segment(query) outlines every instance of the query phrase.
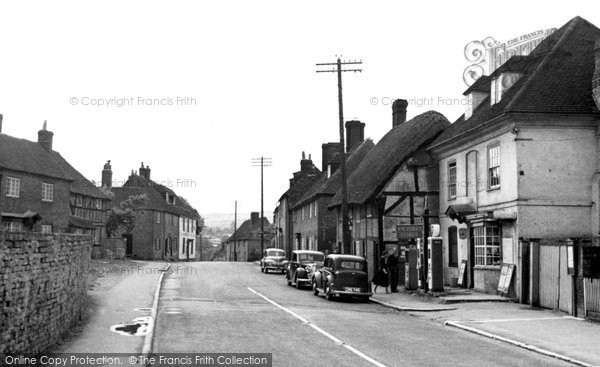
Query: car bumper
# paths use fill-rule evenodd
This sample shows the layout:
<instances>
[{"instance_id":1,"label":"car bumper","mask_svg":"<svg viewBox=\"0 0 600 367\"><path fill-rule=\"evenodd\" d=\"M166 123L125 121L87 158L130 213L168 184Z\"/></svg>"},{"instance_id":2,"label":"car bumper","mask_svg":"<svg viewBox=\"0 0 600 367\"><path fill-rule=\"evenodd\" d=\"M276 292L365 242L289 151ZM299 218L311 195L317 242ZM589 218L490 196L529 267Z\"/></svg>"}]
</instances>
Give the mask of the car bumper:
<instances>
[{"instance_id":1,"label":"car bumper","mask_svg":"<svg viewBox=\"0 0 600 367\"><path fill-rule=\"evenodd\" d=\"M270 265L266 265L265 268L279 270L284 270L285 268L285 266L283 265L274 265L268 264Z\"/></svg>"},{"instance_id":2,"label":"car bumper","mask_svg":"<svg viewBox=\"0 0 600 367\"><path fill-rule=\"evenodd\" d=\"M297 281L299 283L310 283L311 281L310 279L306 278L298 278Z\"/></svg>"},{"instance_id":3,"label":"car bumper","mask_svg":"<svg viewBox=\"0 0 600 367\"><path fill-rule=\"evenodd\" d=\"M347 291L333 290L332 293L336 295L358 296L372 296L372 293L370 292L359 292Z\"/></svg>"}]
</instances>

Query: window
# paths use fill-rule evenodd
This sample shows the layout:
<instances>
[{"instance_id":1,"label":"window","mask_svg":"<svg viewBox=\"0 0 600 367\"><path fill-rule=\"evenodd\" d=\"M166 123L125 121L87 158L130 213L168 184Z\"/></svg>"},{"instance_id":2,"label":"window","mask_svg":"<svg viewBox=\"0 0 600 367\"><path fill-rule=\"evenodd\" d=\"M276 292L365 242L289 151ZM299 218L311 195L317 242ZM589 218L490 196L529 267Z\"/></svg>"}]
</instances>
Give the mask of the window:
<instances>
[{"instance_id":1,"label":"window","mask_svg":"<svg viewBox=\"0 0 600 367\"><path fill-rule=\"evenodd\" d=\"M81 196L76 196L76 206L81 207L83 206L83 197Z\"/></svg>"},{"instance_id":2,"label":"window","mask_svg":"<svg viewBox=\"0 0 600 367\"><path fill-rule=\"evenodd\" d=\"M7 177L6 182L6 196L18 198L20 195L20 179L17 178Z\"/></svg>"},{"instance_id":3,"label":"window","mask_svg":"<svg viewBox=\"0 0 600 367\"><path fill-rule=\"evenodd\" d=\"M156 215L156 223L159 224L161 223L161 217L160 212L157 212Z\"/></svg>"},{"instance_id":4,"label":"window","mask_svg":"<svg viewBox=\"0 0 600 367\"><path fill-rule=\"evenodd\" d=\"M17 232L22 231L22 223L20 222L4 222L3 225L4 230L5 230L9 232Z\"/></svg>"},{"instance_id":5,"label":"window","mask_svg":"<svg viewBox=\"0 0 600 367\"><path fill-rule=\"evenodd\" d=\"M449 267L458 267L458 251L457 241L458 243L457 234L457 226L452 226L448 228L448 238L449 260Z\"/></svg>"},{"instance_id":6,"label":"window","mask_svg":"<svg viewBox=\"0 0 600 367\"><path fill-rule=\"evenodd\" d=\"M96 209L100 209L98 210L102 209L102 200L100 199L96 199Z\"/></svg>"},{"instance_id":7,"label":"window","mask_svg":"<svg viewBox=\"0 0 600 367\"><path fill-rule=\"evenodd\" d=\"M475 265L489 266L490 265L497 266L501 265L500 228L495 225L487 224L482 226L473 228L473 236L475 248Z\"/></svg>"},{"instance_id":8,"label":"window","mask_svg":"<svg viewBox=\"0 0 600 367\"><path fill-rule=\"evenodd\" d=\"M305 214L305 206L302 206L301 211L301 220L304 220Z\"/></svg>"},{"instance_id":9,"label":"window","mask_svg":"<svg viewBox=\"0 0 600 367\"><path fill-rule=\"evenodd\" d=\"M451 199L456 198L457 194L456 171L456 162L454 161L449 163L448 164L448 197Z\"/></svg>"},{"instance_id":10,"label":"window","mask_svg":"<svg viewBox=\"0 0 600 367\"><path fill-rule=\"evenodd\" d=\"M53 184L42 183L42 201L51 202L53 201Z\"/></svg>"},{"instance_id":11,"label":"window","mask_svg":"<svg viewBox=\"0 0 600 367\"><path fill-rule=\"evenodd\" d=\"M488 188L491 189L500 188L500 145L494 145L489 147L488 148Z\"/></svg>"},{"instance_id":12,"label":"window","mask_svg":"<svg viewBox=\"0 0 600 367\"><path fill-rule=\"evenodd\" d=\"M41 224L41 233L44 234L48 234L52 233L52 225L47 224L43 224L42 226Z\"/></svg>"}]
</instances>

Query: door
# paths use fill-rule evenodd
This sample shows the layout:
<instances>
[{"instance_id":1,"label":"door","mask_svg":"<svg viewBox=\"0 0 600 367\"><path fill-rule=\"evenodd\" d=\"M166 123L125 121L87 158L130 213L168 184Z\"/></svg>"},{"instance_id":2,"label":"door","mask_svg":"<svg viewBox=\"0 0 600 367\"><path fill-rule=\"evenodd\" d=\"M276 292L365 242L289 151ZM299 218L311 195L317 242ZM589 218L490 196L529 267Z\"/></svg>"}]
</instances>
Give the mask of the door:
<instances>
[{"instance_id":1,"label":"door","mask_svg":"<svg viewBox=\"0 0 600 367\"><path fill-rule=\"evenodd\" d=\"M123 233L122 238L124 238L126 242L126 256L131 257L132 255L133 249L132 238L132 234L124 234Z\"/></svg>"},{"instance_id":2,"label":"door","mask_svg":"<svg viewBox=\"0 0 600 367\"><path fill-rule=\"evenodd\" d=\"M470 228L469 231L470 235L469 238L467 258L467 267L466 271L467 275L467 288L474 288L474 277L475 255L475 247L474 243L475 243L473 236L473 228Z\"/></svg>"}]
</instances>

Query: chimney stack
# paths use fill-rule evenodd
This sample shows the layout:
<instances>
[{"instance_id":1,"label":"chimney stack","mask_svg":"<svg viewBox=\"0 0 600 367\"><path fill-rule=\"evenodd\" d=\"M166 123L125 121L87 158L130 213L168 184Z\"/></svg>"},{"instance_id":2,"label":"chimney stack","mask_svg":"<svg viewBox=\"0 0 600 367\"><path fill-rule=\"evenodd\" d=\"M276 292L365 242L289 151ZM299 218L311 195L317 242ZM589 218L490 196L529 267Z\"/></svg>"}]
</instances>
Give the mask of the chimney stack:
<instances>
[{"instance_id":1,"label":"chimney stack","mask_svg":"<svg viewBox=\"0 0 600 367\"><path fill-rule=\"evenodd\" d=\"M150 177L151 171L149 166L144 166L143 161L139 170L139 175L143 177L148 180L150 180Z\"/></svg>"},{"instance_id":2,"label":"chimney stack","mask_svg":"<svg viewBox=\"0 0 600 367\"><path fill-rule=\"evenodd\" d=\"M44 149L48 151L52 151L53 137L53 132L47 130L47 121L45 120L43 124L43 126L42 130L38 131L38 142Z\"/></svg>"},{"instance_id":3,"label":"chimney stack","mask_svg":"<svg viewBox=\"0 0 600 367\"><path fill-rule=\"evenodd\" d=\"M600 110L600 40L597 40L595 44L595 70L592 81L593 95L596 105Z\"/></svg>"},{"instance_id":4,"label":"chimney stack","mask_svg":"<svg viewBox=\"0 0 600 367\"><path fill-rule=\"evenodd\" d=\"M109 159L104 165L104 167L102 171L102 187L112 188L112 173L111 162Z\"/></svg>"},{"instance_id":5,"label":"chimney stack","mask_svg":"<svg viewBox=\"0 0 600 367\"><path fill-rule=\"evenodd\" d=\"M346 132L346 152L350 152L354 148L364 141L364 130L365 124L359 121L355 120L345 122Z\"/></svg>"},{"instance_id":6,"label":"chimney stack","mask_svg":"<svg viewBox=\"0 0 600 367\"><path fill-rule=\"evenodd\" d=\"M3 116L4 115L0 114L0 133L2 133L2 126Z\"/></svg>"},{"instance_id":7,"label":"chimney stack","mask_svg":"<svg viewBox=\"0 0 600 367\"><path fill-rule=\"evenodd\" d=\"M335 154L339 152L340 146L340 142L330 142L322 144L322 172L327 172L329 166L333 161Z\"/></svg>"},{"instance_id":8,"label":"chimney stack","mask_svg":"<svg viewBox=\"0 0 600 367\"><path fill-rule=\"evenodd\" d=\"M259 213L257 212L251 212L251 221L252 225L258 224L259 222Z\"/></svg>"},{"instance_id":9,"label":"chimney stack","mask_svg":"<svg viewBox=\"0 0 600 367\"><path fill-rule=\"evenodd\" d=\"M393 102L392 106L393 116L393 127L395 127L405 122L406 122L406 116L408 103L406 100L402 99L397 99Z\"/></svg>"},{"instance_id":10,"label":"chimney stack","mask_svg":"<svg viewBox=\"0 0 600 367\"><path fill-rule=\"evenodd\" d=\"M308 159L306 159L305 152L302 152L302 158L300 162L301 167L301 171L305 171L310 169L313 165L313 164L310 154Z\"/></svg>"}]
</instances>

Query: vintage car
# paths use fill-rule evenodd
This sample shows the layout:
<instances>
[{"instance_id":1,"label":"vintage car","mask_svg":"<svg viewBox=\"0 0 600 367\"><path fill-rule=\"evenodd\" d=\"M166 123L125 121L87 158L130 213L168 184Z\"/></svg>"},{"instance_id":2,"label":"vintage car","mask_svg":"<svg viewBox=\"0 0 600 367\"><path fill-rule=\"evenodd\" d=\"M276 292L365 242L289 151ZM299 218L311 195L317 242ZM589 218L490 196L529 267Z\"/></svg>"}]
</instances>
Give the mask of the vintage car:
<instances>
[{"instance_id":1,"label":"vintage car","mask_svg":"<svg viewBox=\"0 0 600 367\"><path fill-rule=\"evenodd\" d=\"M264 250L263 257L260 262L261 272L268 273L269 270L275 270L284 274L287 263L285 256L285 251L281 249L273 248L268 248Z\"/></svg>"},{"instance_id":2,"label":"vintage car","mask_svg":"<svg viewBox=\"0 0 600 367\"><path fill-rule=\"evenodd\" d=\"M297 250L292 252L292 257L290 262L288 263L286 271L286 279L289 286L294 285L299 289L303 286L310 285L312 275L316 270L322 266L325 257L324 253L318 251L302 250Z\"/></svg>"},{"instance_id":3,"label":"vintage car","mask_svg":"<svg viewBox=\"0 0 600 367\"><path fill-rule=\"evenodd\" d=\"M333 297L340 296L356 297L367 303L372 293L368 273L367 262L363 257L351 255L339 254L332 254L327 256L322 267L315 272L311 279L314 295L318 296L322 292L328 300L332 300Z\"/></svg>"}]
</instances>

